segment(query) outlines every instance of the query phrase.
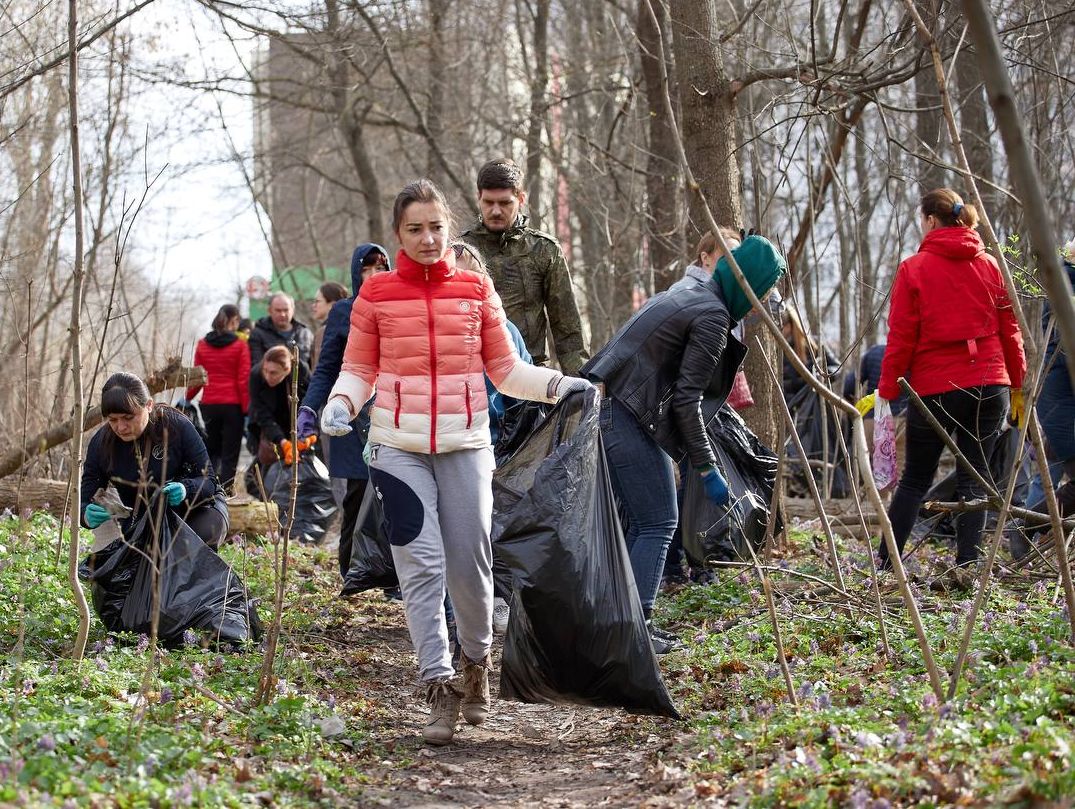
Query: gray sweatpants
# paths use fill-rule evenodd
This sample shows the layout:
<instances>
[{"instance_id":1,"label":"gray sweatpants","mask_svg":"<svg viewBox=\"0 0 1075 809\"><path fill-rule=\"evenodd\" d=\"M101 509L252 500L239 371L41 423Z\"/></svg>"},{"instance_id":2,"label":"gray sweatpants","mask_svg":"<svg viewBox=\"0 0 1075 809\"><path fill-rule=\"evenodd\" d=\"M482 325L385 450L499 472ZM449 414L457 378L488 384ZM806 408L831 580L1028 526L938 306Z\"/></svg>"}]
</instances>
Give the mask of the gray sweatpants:
<instances>
[{"instance_id":1,"label":"gray sweatpants","mask_svg":"<svg viewBox=\"0 0 1075 809\"><path fill-rule=\"evenodd\" d=\"M471 660L482 660L491 648L493 594L491 532L493 453L491 448L458 451L433 455L410 452L376 444L372 450L370 479L383 506L386 527L403 596L409 632L417 654L420 678L425 681L453 675L444 606L446 589L451 598L462 652Z\"/></svg>"}]
</instances>

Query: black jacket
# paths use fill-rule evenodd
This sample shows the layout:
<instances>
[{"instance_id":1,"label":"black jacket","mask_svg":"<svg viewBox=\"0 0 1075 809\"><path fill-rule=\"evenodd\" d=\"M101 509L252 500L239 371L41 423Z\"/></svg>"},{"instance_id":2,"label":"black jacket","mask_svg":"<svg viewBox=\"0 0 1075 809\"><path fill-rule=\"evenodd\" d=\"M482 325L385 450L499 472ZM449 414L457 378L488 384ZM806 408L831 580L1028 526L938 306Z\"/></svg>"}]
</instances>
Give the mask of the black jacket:
<instances>
[{"instance_id":1,"label":"black jacket","mask_svg":"<svg viewBox=\"0 0 1075 809\"><path fill-rule=\"evenodd\" d=\"M174 409L162 407L158 415L164 422L166 442L150 442L146 435L134 442L125 442L113 436L111 453L105 446L105 438L112 433L107 423L95 433L89 443L80 486L83 524L85 525L85 510L98 490L114 484L122 503L135 510L129 522L120 523L125 531L130 521L136 520L152 494L166 482L178 481L186 488L185 504L192 508L218 501L224 510L224 494L218 483L204 443L189 419ZM139 498L139 482L141 478L140 456L145 460L145 489Z\"/></svg>"},{"instance_id":2,"label":"black jacket","mask_svg":"<svg viewBox=\"0 0 1075 809\"><path fill-rule=\"evenodd\" d=\"M299 360L309 366L311 358L314 339L313 332L304 324L294 319L291 322L292 329L290 339L286 339L274 326L271 317L265 316L256 321L249 339L249 346L252 366L258 363L269 349L278 345L289 346L292 340L297 344Z\"/></svg>"},{"instance_id":3,"label":"black jacket","mask_svg":"<svg viewBox=\"0 0 1075 809\"><path fill-rule=\"evenodd\" d=\"M678 462L687 452L694 467L717 462L706 435L706 426L726 399L747 350L730 332L733 322L717 283L711 279L704 283L677 286L655 296L618 331L609 343L582 367L582 375L605 385L605 392L625 405L665 451Z\"/></svg>"},{"instance_id":4,"label":"black jacket","mask_svg":"<svg viewBox=\"0 0 1075 809\"><path fill-rule=\"evenodd\" d=\"M291 383L291 374L274 387L269 386L264 380L261 374L261 362L252 368L249 381L250 391L249 426L255 452L259 437L263 437L272 444L279 444L283 439L290 438L291 426L291 410L288 398L288 389ZM299 370L297 395L300 402L305 395L309 382L309 373L305 364L301 361L298 365Z\"/></svg>"}]
</instances>

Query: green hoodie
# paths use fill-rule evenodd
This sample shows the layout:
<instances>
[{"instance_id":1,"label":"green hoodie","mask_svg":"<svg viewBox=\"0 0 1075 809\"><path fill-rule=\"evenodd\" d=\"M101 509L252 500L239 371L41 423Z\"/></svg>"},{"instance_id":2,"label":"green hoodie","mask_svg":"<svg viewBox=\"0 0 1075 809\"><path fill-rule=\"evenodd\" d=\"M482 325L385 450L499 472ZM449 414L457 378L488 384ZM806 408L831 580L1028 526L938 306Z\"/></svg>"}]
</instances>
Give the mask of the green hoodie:
<instances>
[{"instance_id":1,"label":"green hoodie","mask_svg":"<svg viewBox=\"0 0 1075 809\"><path fill-rule=\"evenodd\" d=\"M755 294L760 300L765 297L787 270L786 262L771 242L760 235L747 236L740 245L731 252ZM745 317L752 308L751 302L737 281L726 258L722 256L714 269L713 278L719 284L732 318L737 321Z\"/></svg>"}]
</instances>

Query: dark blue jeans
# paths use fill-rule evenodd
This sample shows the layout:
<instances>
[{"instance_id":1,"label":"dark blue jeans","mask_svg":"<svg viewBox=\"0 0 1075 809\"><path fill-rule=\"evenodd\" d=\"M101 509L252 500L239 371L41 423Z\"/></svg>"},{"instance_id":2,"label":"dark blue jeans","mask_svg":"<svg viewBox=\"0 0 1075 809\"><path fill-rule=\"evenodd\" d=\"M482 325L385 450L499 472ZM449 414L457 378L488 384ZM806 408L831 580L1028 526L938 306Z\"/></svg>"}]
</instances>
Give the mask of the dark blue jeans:
<instances>
[{"instance_id":1,"label":"dark blue jeans","mask_svg":"<svg viewBox=\"0 0 1075 809\"><path fill-rule=\"evenodd\" d=\"M925 404L947 433L953 436L959 450L986 480L990 480L989 462L1009 400L1006 386L992 385L922 397ZM932 484L945 443L913 403L908 408L904 469L888 512L897 546L901 553L915 523L923 500ZM985 511L962 513L956 520L957 565L970 564L978 558L980 540L986 517ZM956 495L959 500L977 499L985 495L980 486L962 466L956 465ZM890 566L886 544L882 540L879 551L883 569Z\"/></svg>"},{"instance_id":2,"label":"dark blue jeans","mask_svg":"<svg viewBox=\"0 0 1075 809\"><path fill-rule=\"evenodd\" d=\"M632 568L643 609L647 616L651 611L659 588L666 552L678 522L678 512L673 461L641 426L633 414L620 402L608 396L601 402L600 427L614 492L621 502L629 522L626 538Z\"/></svg>"}]
</instances>

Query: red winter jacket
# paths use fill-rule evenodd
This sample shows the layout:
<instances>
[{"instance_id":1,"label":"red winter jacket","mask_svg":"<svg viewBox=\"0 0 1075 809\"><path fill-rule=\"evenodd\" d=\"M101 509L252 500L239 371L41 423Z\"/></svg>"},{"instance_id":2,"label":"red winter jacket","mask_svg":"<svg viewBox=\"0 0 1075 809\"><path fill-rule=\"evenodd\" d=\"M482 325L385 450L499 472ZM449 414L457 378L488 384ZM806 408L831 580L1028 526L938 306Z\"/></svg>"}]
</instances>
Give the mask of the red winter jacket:
<instances>
[{"instance_id":1,"label":"red winter jacket","mask_svg":"<svg viewBox=\"0 0 1075 809\"><path fill-rule=\"evenodd\" d=\"M489 276L455 267L454 252L448 249L445 258L429 266L416 263L400 250L391 272L378 273L364 282L351 310L351 326L340 375L330 395L346 397L354 414L375 394L368 440L406 451L431 454L490 446L488 400L483 371L501 392L515 398L552 402L548 387L562 376L551 369L532 366L520 359L506 327L502 305Z\"/></svg>"},{"instance_id":2,"label":"red winter jacket","mask_svg":"<svg viewBox=\"0 0 1075 809\"><path fill-rule=\"evenodd\" d=\"M957 226L934 229L925 236L918 253L902 262L897 271L890 304L889 331L878 390L880 397L894 401L900 394L897 378L904 376L920 396L986 385L1022 386L1026 363L1021 334L1000 271L993 257L987 254L978 233L969 227Z\"/></svg>"},{"instance_id":3,"label":"red winter jacket","mask_svg":"<svg viewBox=\"0 0 1075 809\"><path fill-rule=\"evenodd\" d=\"M198 342L194 357L194 365L204 367L209 381L204 387L201 400L202 404L239 404L244 414L248 412L250 395L248 382L251 370L249 345L231 332L217 332L213 331ZM189 402L203 386L194 386L187 389L186 397Z\"/></svg>"}]
</instances>

